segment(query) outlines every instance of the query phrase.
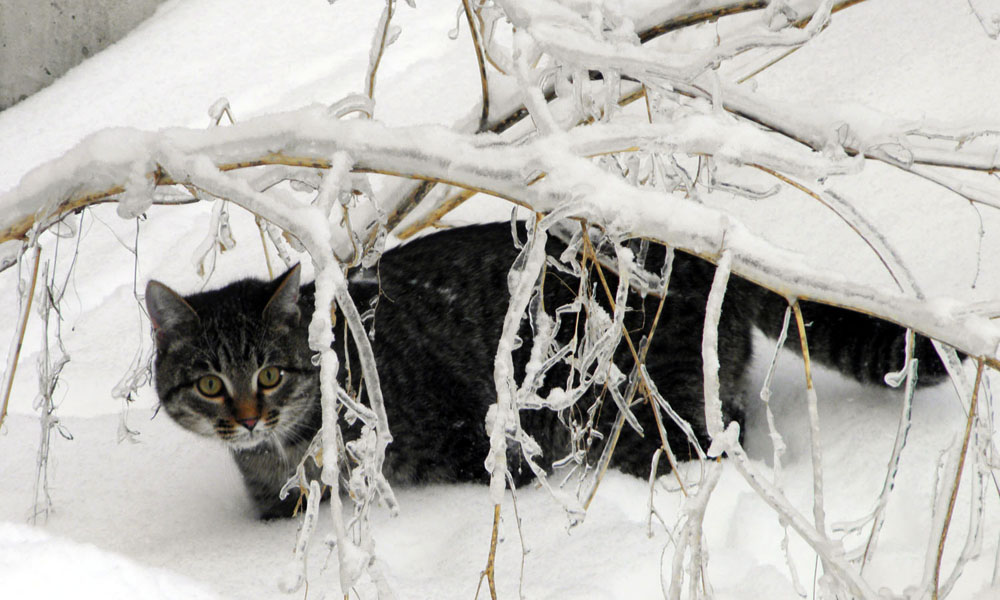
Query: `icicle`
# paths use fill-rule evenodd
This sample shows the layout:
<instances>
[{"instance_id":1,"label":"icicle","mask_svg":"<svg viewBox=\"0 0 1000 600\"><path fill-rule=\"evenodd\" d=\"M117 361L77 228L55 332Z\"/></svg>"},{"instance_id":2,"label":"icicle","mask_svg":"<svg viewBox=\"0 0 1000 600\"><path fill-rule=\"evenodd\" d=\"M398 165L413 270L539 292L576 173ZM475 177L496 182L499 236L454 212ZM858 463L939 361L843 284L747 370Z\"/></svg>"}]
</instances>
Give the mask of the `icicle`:
<instances>
[{"instance_id":1,"label":"icicle","mask_svg":"<svg viewBox=\"0 0 1000 600\"><path fill-rule=\"evenodd\" d=\"M720 382L718 373L720 366L718 354L718 330L723 301L732 265L732 252L724 249L716 269L712 285L707 301L702 346L706 426L712 443L707 455L713 457L721 455L727 448L730 440L723 440L721 436L725 429L723 421L722 402L720 395Z\"/></svg>"},{"instance_id":2,"label":"icicle","mask_svg":"<svg viewBox=\"0 0 1000 600\"><path fill-rule=\"evenodd\" d=\"M501 504L504 494L507 468L507 429L516 430L518 421L515 396L516 390L512 353L515 339L520 323L546 259L545 247L547 235L540 227L536 227L508 276L511 299L504 320L494 365L494 378L497 394L497 403L487 418L490 435L490 449L485 464L491 475L490 484L490 494L493 504Z\"/></svg>"},{"instance_id":3,"label":"icicle","mask_svg":"<svg viewBox=\"0 0 1000 600\"><path fill-rule=\"evenodd\" d=\"M308 553L312 535L318 521L320 502L322 494L319 482L313 479L309 484L305 514L302 521L294 550L294 556L287 566L279 582L279 587L282 592L291 593L297 592L308 579L307 564Z\"/></svg>"}]
</instances>

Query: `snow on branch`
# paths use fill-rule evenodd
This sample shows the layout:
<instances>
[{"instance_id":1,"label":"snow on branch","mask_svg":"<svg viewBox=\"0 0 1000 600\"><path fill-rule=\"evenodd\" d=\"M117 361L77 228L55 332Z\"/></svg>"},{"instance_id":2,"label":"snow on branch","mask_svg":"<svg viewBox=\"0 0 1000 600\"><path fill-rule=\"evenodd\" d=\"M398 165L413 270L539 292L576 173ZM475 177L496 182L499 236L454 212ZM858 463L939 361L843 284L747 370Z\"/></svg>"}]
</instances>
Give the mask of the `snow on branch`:
<instances>
[{"instance_id":1,"label":"snow on branch","mask_svg":"<svg viewBox=\"0 0 1000 600\"><path fill-rule=\"evenodd\" d=\"M533 2L518 2L514 0L497 0L516 29L529 32L544 52L567 64L605 71L617 71L642 80L649 78L664 79L677 82L688 82L725 60L752 48L773 47L788 47L802 45L817 34L828 21L833 5L833 0L823 0L803 28L786 27L779 31L770 31L765 27L734 39L727 40L724 44L708 50L662 53L639 45L639 39L631 23L620 19L611 11L612 26L619 25L614 36L602 35L602 19L610 16L592 11L576 10L554 0L537 0Z\"/></svg>"},{"instance_id":2,"label":"snow on branch","mask_svg":"<svg viewBox=\"0 0 1000 600\"><path fill-rule=\"evenodd\" d=\"M51 224L63 213L122 193L136 163L160 165L150 176L162 184L192 181L192 176L259 165L298 165L329 169L332 156L344 151L353 158L355 170L441 182L501 197L543 213L572 204L567 215L602 223L619 233L656 240L710 259L719 259L723 240L733 253L733 272L786 296L798 297L843 306L905 325L975 356L996 359L1000 336L1000 325L971 311L962 298L938 298L928 301L859 284L837 274L809 269L796 254L777 247L753 233L729 215L683 198L634 187L595 166L586 156L648 147L719 156L811 177L850 171L852 162L786 144L780 136L750 129L746 125L698 117L675 124L651 125L644 136L628 124L597 125L511 147L492 136L460 134L437 126L391 128L377 122L331 120L320 107L258 118L230 127L207 130L173 129L157 133L113 129L91 136L65 155L28 173L20 186L0 197L0 203L9 208L0 218L0 242L22 237L31 227ZM255 195L252 210L282 226L301 205L279 194L261 194L246 186L239 193ZM191 156L165 169L168 156ZM541 172L546 178L533 184Z\"/></svg>"}]
</instances>

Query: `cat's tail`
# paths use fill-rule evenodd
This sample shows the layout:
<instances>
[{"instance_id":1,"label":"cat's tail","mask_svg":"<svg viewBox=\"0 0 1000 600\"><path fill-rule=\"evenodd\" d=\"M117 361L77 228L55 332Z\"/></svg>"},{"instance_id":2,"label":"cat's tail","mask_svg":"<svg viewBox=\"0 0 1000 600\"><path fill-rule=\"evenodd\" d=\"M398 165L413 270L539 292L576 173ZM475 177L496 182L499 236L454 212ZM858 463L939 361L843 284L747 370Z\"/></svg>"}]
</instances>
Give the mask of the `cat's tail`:
<instances>
[{"instance_id":1,"label":"cat's tail","mask_svg":"<svg viewBox=\"0 0 1000 600\"><path fill-rule=\"evenodd\" d=\"M810 359L833 368L861 382L883 384L888 373L901 371L905 358L906 329L896 324L861 313L819 303L803 301L800 305L805 326ZM758 287L760 299L753 323L774 340L780 335L788 303L783 297ZM933 385L947 377L947 370L929 338L916 334L913 355L918 361L918 385ZM801 355L801 346L795 319L792 314L788 327L788 337L784 346Z\"/></svg>"}]
</instances>

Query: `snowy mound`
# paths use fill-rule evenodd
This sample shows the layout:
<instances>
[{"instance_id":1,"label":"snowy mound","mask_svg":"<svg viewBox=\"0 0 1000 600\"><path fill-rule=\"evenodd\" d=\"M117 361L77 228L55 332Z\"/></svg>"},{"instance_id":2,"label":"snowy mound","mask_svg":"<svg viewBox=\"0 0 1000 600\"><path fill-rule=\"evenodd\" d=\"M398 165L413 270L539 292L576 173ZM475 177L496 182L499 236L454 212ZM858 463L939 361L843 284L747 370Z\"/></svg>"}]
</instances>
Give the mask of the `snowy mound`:
<instances>
[{"instance_id":1,"label":"snowy mound","mask_svg":"<svg viewBox=\"0 0 1000 600\"><path fill-rule=\"evenodd\" d=\"M125 557L102 550L91 544L83 544L50 535L39 529L2 521L0 525L0 578L3 582L4 596L10 598L85 598L98 597L108 600L141 598L145 600L205 600L219 597L186 578L166 570L142 566Z\"/></svg>"}]
</instances>

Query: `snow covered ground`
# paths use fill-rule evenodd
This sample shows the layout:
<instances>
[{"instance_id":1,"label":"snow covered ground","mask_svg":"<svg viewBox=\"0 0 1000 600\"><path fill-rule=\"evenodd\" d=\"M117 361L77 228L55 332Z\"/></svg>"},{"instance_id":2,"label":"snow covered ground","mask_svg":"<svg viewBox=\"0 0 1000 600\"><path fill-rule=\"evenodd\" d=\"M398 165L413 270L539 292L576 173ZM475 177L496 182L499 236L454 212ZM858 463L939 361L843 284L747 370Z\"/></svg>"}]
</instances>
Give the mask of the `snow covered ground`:
<instances>
[{"instance_id":1,"label":"snow covered ground","mask_svg":"<svg viewBox=\"0 0 1000 600\"><path fill-rule=\"evenodd\" d=\"M291 555L298 522L257 522L224 447L194 437L153 411L156 397L147 386L124 418L111 390L149 338L133 293L152 277L188 291L200 286L190 258L205 232L208 207L154 208L142 223L118 219L112 206L89 210L81 225L85 231L63 311L63 335L70 357L57 392L61 427L72 439L54 436L49 477L55 511L35 529L24 524L31 518L39 431L33 407L41 333L35 320L29 328L8 417L0 437L0 580L10 597L273 598ZM361 89L371 34L382 4L363 0L272 2L264 0L172 0L130 36L74 69L48 89L0 114L0 192L12 188L29 169L60 155L89 133L108 127L206 126L208 108L220 95L229 98L237 119L336 99ZM820 39L755 79L762 93L822 105L863 104L899 118L1000 122L1000 48L986 36L966 5L925 0L882 0L840 12ZM496 571L500 596L538 598L659 598L670 574L672 542L661 525L647 537L647 484L613 472L604 483L584 523L568 530L565 515L543 490L524 489L517 496L521 536L511 501L505 504ZM397 490L401 515L376 514L377 552L387 578L400 598L472 598L488 552L492 512L486 488L472 485L441 485ZM1000 216L875 166L852 193L871 202L871 214L907 257L927 257L912 267L927 287L997 298L1000 274L988 259L1000 249ZM479 90L478 73L464 27L459 40L449 40L459 2L424 0L417 10L399 6L401 37L385 56L379 75L377 117L391 123L451 123L471 113ZM917 393L910 436L875 557L865 570L866 578L899 594L923 574L937 464L942 451L959 443L966 416L948 385ZM900 410L900 393L856 385L824 372L815 383L821 400L828 523L850 522L870 512L881 488ZM710 581L718 598L797 598L782 547L783 532L773 513L728 465L705 516ZM811 511L812 483L800 362L783 356L772 402L789 446L783 475L788 496L804 514ZM768 228L770 239L792 249L807 249L832 235L827 215L783 197L761 210L746 209L747 224L765 229L780 214L789 226ZM1000 597L995 573L1000 527L1000 494L990 479L979 557L968 564L951 597L982 599ZM265 269L252 220L234 214L238 248L221 256L210 286ZM335 559L321 541L330 528L326 513L309 558L309 598L340 597ZM0 274L0 365L17 316L13 273ZM962 486L945 556L945 575L968 535L968 486ZM806 595L812 595L816 556L792 533L788 551ZM837 268L879 271L851 239L831 260ZM747 448L762 462L771 452L760 410L751 419ZM659 488L654 502L665 523L674 524L683 496ZM986 232L976 289L968 289L977 267L968 260L981 220ZM756 394L771 349L762 337L748 394ZM503 217L506 209L478 201L457 219ZM72 254L74 239L61 240L62 269ZM123 417L137 442L119 441ZM900 202L909 208L906 219L896 216Z\"/></svg>"}]
</instances>

